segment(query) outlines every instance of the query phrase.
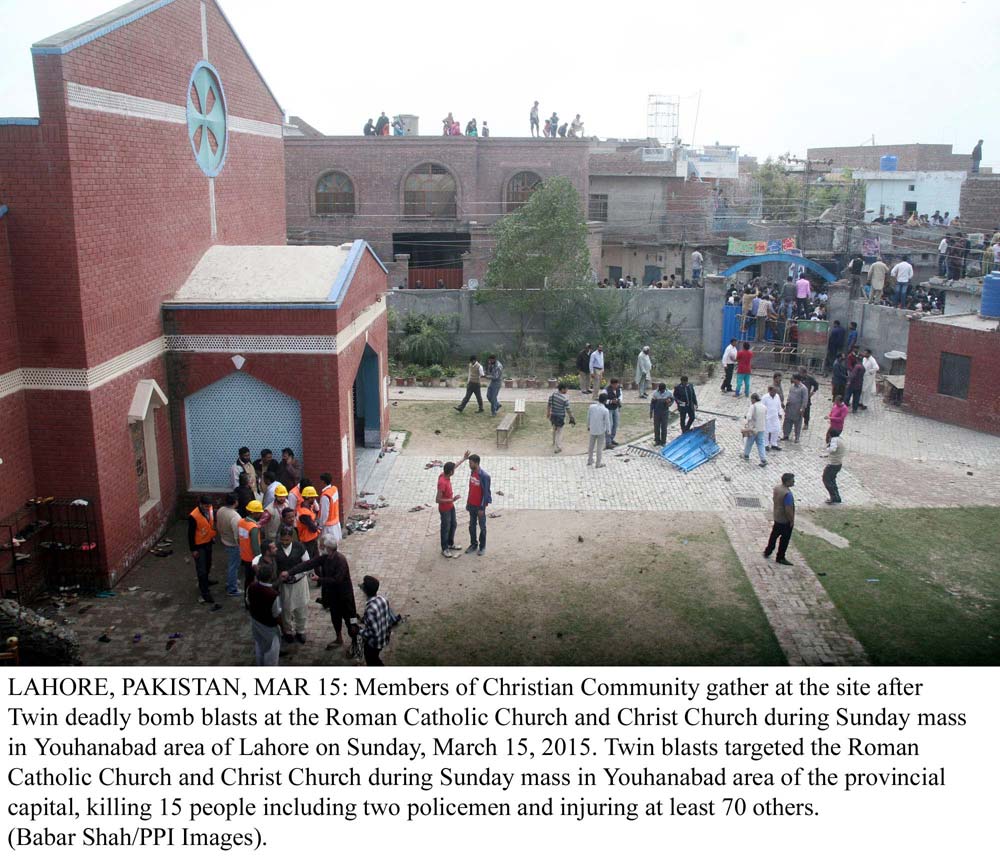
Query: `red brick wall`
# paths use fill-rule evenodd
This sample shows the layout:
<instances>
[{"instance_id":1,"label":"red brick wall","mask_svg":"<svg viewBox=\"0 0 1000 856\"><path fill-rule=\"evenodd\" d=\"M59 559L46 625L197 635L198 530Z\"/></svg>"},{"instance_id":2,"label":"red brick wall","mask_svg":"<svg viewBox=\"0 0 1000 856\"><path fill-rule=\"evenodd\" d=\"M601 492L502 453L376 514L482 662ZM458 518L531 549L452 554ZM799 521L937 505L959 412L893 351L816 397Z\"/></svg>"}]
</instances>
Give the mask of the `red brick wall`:
<instances>
[{"instance_id":1,"label":"red brick wall","mask_svg":"<svg viewBox=\"0 0 1000 856\"><path fill-rule=\"evenodd\" d=\"M1000 399L996 392L996 369L1000 364L1000 332L971 330L951 325L917 321L910 324L906 378L905 401L915 413L982 431L1000 434ZM968 356L972 359L968 398L964 400L938 394L941 352Z\"/></svg>"},{"instance_id":2,"label":"red brick wall","mask_svg":"<svg viewBox=\"0 0 1000 856\"><path fill-rule=\"evenodd\" d=\"M871 170L879 170L881 157L885 155L895 155L898 159L897 169L901 171L938 170L962 170L971 168L971 154L954 153L951 145L939 144L902 144L896 145L830 147L808 149L807 156L810 160L834 160L831 169L849 168Z\"/></svg>"},{"instance_id":3,"label":"red brick wall","mask_svg":"<svg viewBox=\"0 0 1000 856\"><path fill-rule=\"evenodd\" d=\"M423 137L332 137L316 139L289 138L285 142L287 217L289 233L293 238L304 230L313 233L311 241L338 244L358 238L366 239L384 262L392 262L392 233L397 232L467 232L472 220L481 225L493 222L504 213L505 189L511 177L522 170L533 171L542 177L565 176L573 182L585 207L587 199L589 143L568 141ZM413 168L429 160L449 168L458 185L458 213L457 219L428 221L403 218L403 182ZM315 216L312 212L315 183L324 172L335 169L347 174L355 185L356 215Z\"/></svg>"},{"instance_id":4,"label":"red brick wall","mask_svg":"<svg viewBox=\"0 0 1000 856\"><path fill-rule=\"evenodd\" d=\"M991 176L970 177L964 182L961 189L960 204L961 220L966 231L981 231L989 235L1000 229L1000 175L989 175Z\"/></svg>"}]
</instances>

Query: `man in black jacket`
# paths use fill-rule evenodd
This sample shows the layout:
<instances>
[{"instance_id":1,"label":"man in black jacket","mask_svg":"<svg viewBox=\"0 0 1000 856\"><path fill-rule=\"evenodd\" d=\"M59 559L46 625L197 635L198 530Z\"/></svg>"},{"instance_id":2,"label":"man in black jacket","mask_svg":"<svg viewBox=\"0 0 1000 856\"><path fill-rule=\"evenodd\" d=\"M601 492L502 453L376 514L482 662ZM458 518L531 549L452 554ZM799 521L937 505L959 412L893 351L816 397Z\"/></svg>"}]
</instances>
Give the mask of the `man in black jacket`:
<instances>
[{"instance_id":1,"label":"man in black jacket","mask_svg":"<svg viewBox=\"0 0 1000 856\"><path fill-rule=\"evenodd\" d=\"M695 420L696 408L698 404L694 386L688 382L688 376L682 376L678 385L674 387L673 396L677 404L680 421L680 426L682 433L688 432Z\"/></svg>"},{"instance_id":2,"label":"man in black jacket","mask_svg":"<svg viewBox=\"0 0 1000 856\"><path fill-rule=\"evenodd\" d=\"M590 361L591 347L588 342L578 354L576 360L576 367L579 374L579 381L581 394L592 394L592 390L589 383L590 379Z\"/></svg>"}]
</instances>

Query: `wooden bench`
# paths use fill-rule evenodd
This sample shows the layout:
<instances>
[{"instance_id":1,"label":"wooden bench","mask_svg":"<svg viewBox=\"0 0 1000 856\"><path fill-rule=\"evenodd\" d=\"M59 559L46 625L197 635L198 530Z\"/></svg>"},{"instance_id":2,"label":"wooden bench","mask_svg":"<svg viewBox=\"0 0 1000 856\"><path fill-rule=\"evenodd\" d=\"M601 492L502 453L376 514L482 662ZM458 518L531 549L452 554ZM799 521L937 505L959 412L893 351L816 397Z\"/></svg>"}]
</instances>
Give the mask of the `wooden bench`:
<instances>
[{"instance_id":1,"label":"wooden bench","mask_svg":"<svg viewBox=\"0 0 1000 856\"><path fill-rule=\"evenodd\" d=\"M526 418L526 403L525 399L516 399L514 406L514 415L516 422L515 424L519 426L525 422Z\"/></svg>"},{"instance_id":2,"label":"wooden bench","mask_svg":"<svg viewBox=\"0 0 1000 856\"><path fill-rule=\"evenodd\" d=\"M497 438L496 441L498 448L509 446L509 436L515 429L517 425L517 414L509 414L501 420L496 429Z\"/></svg>"}]
</instances>

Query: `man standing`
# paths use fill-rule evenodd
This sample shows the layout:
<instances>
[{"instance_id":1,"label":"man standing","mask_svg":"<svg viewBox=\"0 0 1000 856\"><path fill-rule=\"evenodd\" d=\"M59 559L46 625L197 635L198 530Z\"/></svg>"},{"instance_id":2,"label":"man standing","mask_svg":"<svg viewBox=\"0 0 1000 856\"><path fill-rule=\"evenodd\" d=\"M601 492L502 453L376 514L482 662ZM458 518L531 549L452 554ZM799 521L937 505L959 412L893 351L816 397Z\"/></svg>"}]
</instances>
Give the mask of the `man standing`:
<instances>
[{"instance_id":1,"label":"man standing","mask_svg":"<svg viewBox=\"0 0 1000 856\"><path fill-rule=\"evenodd\" d=\"M489 381L487 392L487 398L491 406L491 416L495 416L502 406L499 402L499 395L503 380L503 371L504 367L495 355L491 354L488 358L485 374Z\"/></svg>"},{"instance_id":2,"label":"man standing","mask_svg":"<svg viewBox=\"0 0 1000 856\"><path fill-rule=\"evenodd\" d=\"M845 400L845 404L851 404L852 413L857 413L861 403L861 394L863 389L865 373L865 369L863 364L859 359L850 370L847 382L847 396Z\"/></svg>"},{"instance_id":3,"label":"man standing","mask_svg":"<svg viewBox=\"0 0 1000 856\"><path fill-rule=\"evenodd\" d=\"M845 360L842 353L838 353L835 358L832 368L832 398L842 397L846 396L846 391L849 374Z\"/></svg>"},{"instance_id":4,"label":"man standing","mask_svg":"<svg viewBox=\"0 0 1000 856\"><path fill-rule=\"evenodd\" d=\"M567 385L560 381L557 392L551 394L547 402L546 417L552 426L553 432L552 438L554 455L562 452L561 442L563 429L567 418L571 424L575 425L575 419L570 408L570 401L566 393Z\"/></svg>"},{"instance_id":5,"label":"man standing","mask_svg":"<svg viewBox=\"0 0 1000 856\"><path fill-rule=\"evenodd\" d=\"M320 477L321 481L320 502L318 521L321 528L321 535L330 535L339 542L342 538L342 532L340 516L340 505L339 490L333 482L332 475L328 472L323 472Z\"/></svg>"},{"instance_id":6,"label":"man standing","mask_svg":"<svg viewBox=\"0 0 1000 856\"><path fill-rule=\"evenodd\" d=\"M803 271L796 283L796 301L798 316L804 318L808 317L808 305L809 301L813 295L810 283Z\"/></svg>"},{"instance_id":7,"label":"man standing","mask_svg":"<svg viewBox=\"0 0 1000 856\"><path fill-rule=\"evenodd\" d=\"M384 666L379 653L390 642L392 628L401 620L392 610L386 598L377 594L380 586L379 579L366 575L359 586L368 598L365 609L359 634L362 641L366 666Z\"/></svg>"},{"instance_id":8,"label":"man standing","mask_svg":"<svg viewBox=\"0 0 1000 856\"><path fill-rule=\"evenodd\" d=\"M245 599L249 597L249 588L255 577L254 559L261 554L261 546L260 531L258 522L263 512L263 508L258 500L254 500L248 504L245 517L238 523L238 534L240 549L240 558L244 573L244 595Z\"/></svg>"},{"instance_id":9,"label":"man standing","mask_svg":"<svg viewBox=\"0 0 1000 856\"><path fill-rule=\"evenodd\" d=\"M822 481L828 492L829 496L826 504L841 504L841 498L837 484L837 477L842 468L846 450L844 441L839 434L829 438L828 445L822 456L827 458L828 462L822 473Z\"/></svg>"},{"instance_id":10,"label":"man standing","mask_svg":"<svg viewBox=\"0 0 1000 856\"><path fill-rule=\"evenodd\" d=\"M722 392L733 392L732 383L733 376L738 360L738 352L736 346L737 339L733 338L729 343L724 352L722 360L722 364L724 372L724 376L721 388Z\"/></svg>"},{"instance_id":11,"label":"man standing","mask_svg":"<svg viewBox=\"0 0 1000 856\"><path fill-rule=\"evenodd\" d=\"M870 349L865 349L862 361L861 361L865 371L861 396L861 409L867 410L874 397L875 391L876 374L880 368Z\"/></svg>"},{"instance_id":12,"label":"man standing","mask_svg":"<svg viewBox=\"0 0 1000 856\"><path fill-rule=\"evenodd\" d=\"M212 546L216 536L215 517L211 497L202 494L199 498L197 507L189 514L188 529L188 542L191 555L194 562L201 597L200 602L213 605L213 611L221 610L221 605L215 603L209 589L211 583L209 578L212 562Z\"/></svg>"},{"instance_id":13,"label":"man standing","mask_svg":"<svg viewBox=\"0 0 1000 856\"><path fill-rule=\"evenodd\" d=\"M603 380L604 366L604 357L602 344L598 344L597 349L590 354L589 363L589 367L591 386L595 399L601 392L601 385Z\"/></svg>"},{"instance_id":14,"label":"man standing","mask_svg":"<svg viewBox=\"0 0 1000 856\"><path fill-rule=\"evenodd\" d=\"M703 261L703 254L696 248L692 253L691 259L692 263L692 282L696 285L701 282L704 259Z\"/></svg>"},{"instance_id":15,"label":"man standing","mask_svg":"<svg viewBox=\"0 0 1000 856\"><path fill-rule=\"evenodd\" d=\"M262 484L262 478L264 474L269 472L277 478L278 462L273 459L273 452L269 449L263 449L260 454L260 458L255 461L253 465L258 478L258 485Z\"/></svg>"},{"instance_id":16,"label":"man standing","mask_svg":"<svg viewBox=\"0 0 1000 856\"><path fill-rule=\"evenodd\" d=\"M843 352L846 339L846 335L844 330L841 326L839 320L834 320L828 335L827 352L827 357L826 366L832 366L837 354Z\"/></svg>"},{"instance_id":17,"label":"man standing","mask_svg":"<svg viewBox=\"0 0 1000 856\"><path fill-rule=\"evenodd\" d=\"M766 435L766 442L765 449L769 451L781 451L781 447L778 445L781 432L783 413L783 406L775 388L772 384L762 400L766 413L765 425Z\"/></svg>"},{"instance_id":18,"label":"man standing","mask_svg":"<svg viewBox=\"0 0 1000 856\"><path fill-rule=\"evenodd\" d=\"M315 543L319 538L321 527L317 520L319 508L317 490L311 485L302 488L301 499L296 508L298 539L309 552L316 556L318 550Z\"/></svg>"},{"instance_id":19,"label":"man standing","mask_svg":"<svg viewBox=\"0 0 1000 856\"><path fill-rule=\"evenodd\" d=\"M980 163L982 159L982 152L983 140L980 139L974 148L971 155L972 162L972 166L971 170L972 174L978 174L980 170Z\"/></svg>"},{"instance_id":20,"label":"man standing","mask_svg":"<svg viewBox=\"0 0 1000 856\"><path fill-rule=\"evenodd\" d=\"M620 422L622 393L619 380L613 377L605 391L606 397L606 406L611 418L611 429L606 436L606 449L613 449L619 445L615 439Z\"/></svg>"},{"instance_id":21,"label":"man standing","mask_svg":"<svg viewBox=\"0 0 1000 856\"><path fill-rule=\"evenodd\" d=\"M651 380L651 367L650 346L644 346L638 356L637 361L635 380L638 386L639 398L647 398L646 390Z\"/></svg>"},{"instance_id":22,"label":"man standing","mask_svg":"<svg viewBox=\"0 0 1000 856\"><path fill-rule=\"evenodd\" d=\"M856 347L858 338L857 322L851 321L847 332L847 350L849 351Z\"/></svg>"},{"instance_id":23,"label":"man standing","mask_svg":"<svg viewBox=\"0 0 1000 856\"><path fill-rule=\"evenodd\" d=\"M862 256L860 254L856 254L849 264L848 268L850 275L850 282L851 286L850 295L850 299L856 299L861 296L861 279L864 263Z\"/></svg>"},{"instance_id":24,"label":"man standing","mask_svg":"<svg viewBox=\"0 0 1000 856\"><path fill-rule=\"evenodd\" d=\"M273 502L276 494L276 487L282 486L274 472L265 470L258 483L262 486L262 494L261 501L265 509Z\"/></svg>"},{"instance_id":25,"label":"man standing","mask_svg":"<svg viewBox=\"0 0 1000 856\"><path fill-rule=\"evenodd\" d=\"M749 341L744 341L740 350L737 355L737 381L735 394L734 398L739 398L741 386L744 390L744 394L750 396L750 381L752 369L752 353Z\"/></svg>"},{"instance_id":26,"label":"man standing","mask_svg":"<svg viewBox=\"0 0 1000 856\"><path fill-rule=\"evenodd\" d=\"M946 277L947 273L947 253L949 244L947 236L943 236L938 246L938 275L942 278Z\"/></svg>"},{"instance_id":27,"label":"man standing","mask_svg":"<svg viewBox=\"0 0 1000 856\"><path fill-rule=\"evenodd\" d=\"M756 444L759 457L759 467L767 467L767 460L765 443L766 423L766 409L757 393L752 393L750 397L750 406L746 414L743 432L746 437L743 454L744 460L749 461L750 452Z\"/></svg>"},{"instance_id":28,"label":"man standing","mask_svg":"<svg viewBox=\"0 0 1000 856\"><path fill-rule=\"evenodd\" d=\"M901 261L894 266L890 272L896 283L896 287L895 302L898 308L906 309L907 305L907 298L911 280L913 276L913 268L909 261L908 257L904 256Z\"/></svg>"},{"instance_id":29,"label":"man standing","mask_svg":"<svg viewBox=\"0 0 1000 856\"><path fill-rule=\"evenodd\" d=\"M282 524L282 513L288 506L288 491L282 483L277 483L275 488L274 499L269 505L264 506L264 512L257 524L262 528L265 539L271 541L277 540L278 531Z\"/></svg>"},{"instance_id":30,"label":"man standing","mask_svg":"<svg viewBox=\"0 0 1000 856\"><path fill-rule=\"evenodd\" d=\"M226 588L228 596L240 596L238 580L240 564L239 530L240 516L237 510L237 498L234 492L226 495L223 506L219 510L216 516L216 527L227 557L227 567Z\"/></svg>"},{"instance_id":31,"label":"man standing","mask_svg":"<svg viewBox=\"0 0 1000 856\"><path fill-rule=\"evenodd\" d=\"M806 388L801 382L798 374L792 376L791 385L785 403L785 413L782 440L788 441L794 428L794 442L799 444L803 417L808 404L809 396Z\"/></svg>"},{"instance_id":32,"label":"man standing","mask_svg":"<svg viewBox=\"0 0 1000 856\"><path fill-rule=\"evenodd\" d=\"M481 390L481 381L485 374L483 367L478 361L476 355L471 355L469 361L466 391L465 395L460 405L453 408L461 414L473 395L475 396L478 404L478 412L484 412Z\"/></svg>"},{"instance_id":33,"label":"man standing","mask_svg":"<svg viewBox=\"0 0 1000 856\"><path fill-rule=\"evenodd\" d=\"M535 137L539 136L539 103L536 99L530 111L529 122L530 120L530 132L532 137Z\"/></svg>"},{"instance_id":34,"label":"man standing","mask_svg":"<svg viewBox=\"0 0 1000 856\"><path fill-rule=\"evenodd\" d=\"M794 312L795 302L797 295L796 284L792 276L789 274L782 288L781 300L788 318L794 317Z\"/></svg>"},{"instance_id":35,"label":"man standing","mask_svg":"<svg viewBox=\"0 0 1000 856\"><path fill-rule=\"evenodd\" d=\"M488 506L492 503L491 484L491 476L481 467L480 456L475 454L468 456L470 471L470 478L467 496L466 510L469 514L469 524L470 546L466 550L467 554L478 553L479 557L485 554L487 529L486 522L486 514Z\"/></svg>"},{"instance_id":36,"label":"man standing","mask_svg":"<svg viewBox=\"0 0 1000 856\"><path fill-rule=\"evenodd\" d=\"M287 447L282 450L282 459L278 469L278 480L290 491L296 486L301 479L302 475L302 469L300 464L296 459L293 450Z\"/></svg>"},{"instance_id":37,"label":"man standing","mask_svg":"<svg viewBox=\"0 0 1000 856\"><path fill-rule=\"evenodd\" d=\"M590 382L590 365L591 347L589 342L584 347L578 354L576 358L576 366L579 376L579 385L581 394L589 394L593 391Z\"/></svg>"},{"instance_id":38,"label":"man standing","mask_svg":"<svg viewBox=\"0 0 1000 856\"><path fill-rule=\"evenodd\" d=\"M657 390L653 393L650 403L650 415L654 424L654 446L665 446L668 430L670 409L674 402L673 396L667 391L665 383L659 383Z\"/></svg>"},{"instance_id":39,"label":"man standing","mask_svg":"<svg viewBox=\"0 0 1000 856\"><path fill-rule=\"evenodd\" d=\"M442 476L438 476L436 498L440 519L440 542L442 555L448 558L455 558L460 555L460 551L456 552L454 541L455 534L457 530L457 517L455 504L462 496L454 494L451 479L457 465L450 461L444 464ZM469 458L467 451L459 463L463 462Z\"/></svg>"},{"instance_id":40,"label":"man standing","mask_svg":"<svg viewBox=\"0 0 1000 856\"><path fill-rule=\"evenodd\" d=\"M281 601L277 590L274 586L276 569L273 558L262 556L255 571L256 577L247 588L247 606L250 612L256 664L260 666L277 666L280 654L280 620L282 612Z\"/></svg>"},{"instance_id":41,"label":"man standing","mask_svg":"<svg viewBox=\"0 0 1000 856\"><path fill-rule=\"evenodd\" d=\"M256 472L252 462L249 448L244 446L239 449L236 461L231 468L231 488L235 490L239 486L240 482L239 477L241 472L246 474L247 478L247 485L250 489L252 493L257 494L257 481Z\"/></svg>"},{"instance_id":42,"label":"man standing","mask_svg":"<svg viewBox=\"0 0 1000 856\"><path fill-rule=\"evenodd\" d=\"M602 462L602 456L607 436L611 430L611 416L606 406L607 396L605 392L601 392L597 400L589 406L587 415L589 437L587 466L594 465L594 454L596 449L596 468L601 468L605 466Z\"/></svg>"},{"instance_id":43,"label":"man standing","mask_svg":"<svg viewBox=\"0 0 1000 856\"><path fill-rule=\"evenodd\" d=\"M801 366L798 373L800 381L806 390L807 394L807 400L805 408L803 412L803 422L804 428L808 429L809 427L811 412L811 403L814 395L819 389L819 384L815 378L810 374L807 366Z\"/></svg>"},{"instance_id":44,"label":"man standing","mask_svg":"<svg viewBox=\"0 0 1000 856\"><path fill-rule=\"evenodd\" d=\"M869 298L869 302L876 305L881 304L886 277L889 271L888 267L880 257L872 265L869 270L869 280L871 287Z\"/></svg>"},{"instance_id":45,"label":"man standing","mask_svg":"<svg viewBox=\"0 0 1000 856\"><path fill-rule=\"evenodd\" d=\"M688 376L681 376L679 384L674 388L673 397L677 405L681 432L685 433L689 431L695 419L697 404L698 404L694 386L688 382Z\"/></svg>"},{"instance_id":46,"label":"man standing","mask_svg":"<svg viewBox=\"0 0 1000 856\"><path fill-rule=\"evenodd\" d=\"M778 564L792 566L791 562L786 559L786 552L794 526L795 512L794 498L790 489L794 484L794 474L786 473L781 476L781 484L775 487L773 493L773 525L763 556L769 559L777 543L777 551L776 560Z\"/></svg>"},{"instance_id":47,"label":"man standing","mask_svg":"<svg viewBox=\"0 0 1000 856\"><path fill-rule=\"evenodd\" d=\"M274 558L278 577L278 589L282 604L283 641L290 643L294 641L304 645L306 641L307 614L310 591L308 578L305 572L292 572L292 568L301 563L309 561L313 554L303 545L294 539L294 529L282 526L278 533L278 542Z\"/></svg>"}]
</instances>

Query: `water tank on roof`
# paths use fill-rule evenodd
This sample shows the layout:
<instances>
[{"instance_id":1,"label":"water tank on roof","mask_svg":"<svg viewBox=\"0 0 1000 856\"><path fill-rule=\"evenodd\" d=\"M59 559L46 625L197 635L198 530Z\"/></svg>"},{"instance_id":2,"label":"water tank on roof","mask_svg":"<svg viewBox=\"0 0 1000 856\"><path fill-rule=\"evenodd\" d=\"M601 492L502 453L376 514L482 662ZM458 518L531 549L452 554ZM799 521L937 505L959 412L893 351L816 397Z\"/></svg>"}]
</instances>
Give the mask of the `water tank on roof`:
<instances>
[{"instance_id":1,"label":"water tank on roof","mask_svg":"<svg viewBox=\"0 0 1000 856\"><path fill-rule=\"evenodd\" d=\"M883 171L893 172L897 171L898 161L898 157L894 155L885 155L880 158L880 170Z\"/></svg>"},{"instance_id":2,"label":"water tank on roof","mask_svg":"<svg viewBox=\"0 0 1000 856\"><path fill-rule=\"evenodd\" d=\"M992 273L985 276L983 286L980 313L981 317L994 318L1000 318L1000 274Z\"/></svg>"}]
</instances>

